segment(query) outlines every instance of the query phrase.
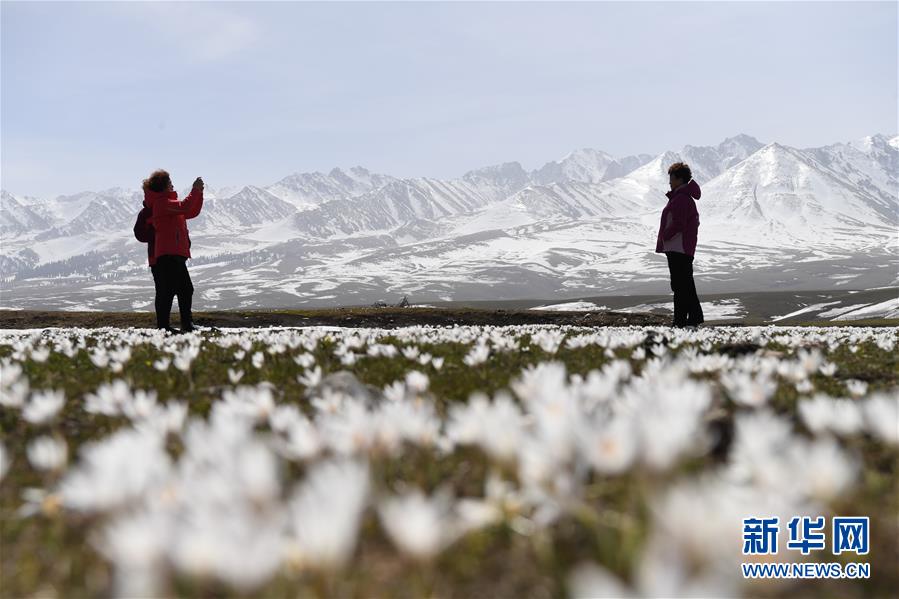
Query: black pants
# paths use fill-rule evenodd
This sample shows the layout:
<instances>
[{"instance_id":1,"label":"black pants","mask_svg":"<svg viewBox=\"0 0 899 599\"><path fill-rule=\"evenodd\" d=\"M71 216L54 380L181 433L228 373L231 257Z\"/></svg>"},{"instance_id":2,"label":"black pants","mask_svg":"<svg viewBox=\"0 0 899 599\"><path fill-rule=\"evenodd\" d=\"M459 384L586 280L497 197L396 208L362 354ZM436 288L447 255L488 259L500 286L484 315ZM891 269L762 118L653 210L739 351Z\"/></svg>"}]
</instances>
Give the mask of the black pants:
<instances>
[{"instance_id":1,"label":"black pants","mask_svg":"<svg viewBox=\"0 0 899 599\"><path fill-rule=\"evenodd\" d=\"M155 289L155 306L158 328L165 328L170 326L170 314L174 297L177 295L182 328L192 326L191 304L194 289L186 265L186 257L173 255L163 255L158 258L156 264L150 268L153 274Z\"/></svg>"},{"instance_id":2,"label":"black pants","mask_svg":"<svg viewBox=\"0 0 899 599\"><path fill-rule=\"evenodd\" d=\"M694 284L692 266L694 257L678 252L665 252L668 261L671 283L671 288L674 294L674 317L673 326L696 325L704 322L703 314Z\"/></svg>"}]
</instances>

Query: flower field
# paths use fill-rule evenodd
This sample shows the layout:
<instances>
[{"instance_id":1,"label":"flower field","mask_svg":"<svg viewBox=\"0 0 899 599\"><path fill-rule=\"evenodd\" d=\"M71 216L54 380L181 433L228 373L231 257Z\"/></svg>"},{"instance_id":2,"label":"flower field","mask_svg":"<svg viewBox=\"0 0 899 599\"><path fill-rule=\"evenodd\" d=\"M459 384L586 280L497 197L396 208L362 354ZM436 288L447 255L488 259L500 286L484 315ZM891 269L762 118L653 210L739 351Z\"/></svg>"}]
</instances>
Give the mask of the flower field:
<instances>
[{"instance_id":1,"label":"flower field","mask_svg":"<svg viewBox=\"0 0 899 599\"><path fill-rule=\"evenodd\" d=\"M0 330L0 596L517 597L594 596L888 596L899 587L899 370L896 327L711 327L685 331L661 327L593 327L530 325L376 328L321 327L211 330L174 337L149 329ZM777 515L782 523L799 516L870 516L870 552L865 556L800 553L783 547L767 561L869 562L870 579L746 580L741 573L744 517Z\"/></svg>"}]
</instances>

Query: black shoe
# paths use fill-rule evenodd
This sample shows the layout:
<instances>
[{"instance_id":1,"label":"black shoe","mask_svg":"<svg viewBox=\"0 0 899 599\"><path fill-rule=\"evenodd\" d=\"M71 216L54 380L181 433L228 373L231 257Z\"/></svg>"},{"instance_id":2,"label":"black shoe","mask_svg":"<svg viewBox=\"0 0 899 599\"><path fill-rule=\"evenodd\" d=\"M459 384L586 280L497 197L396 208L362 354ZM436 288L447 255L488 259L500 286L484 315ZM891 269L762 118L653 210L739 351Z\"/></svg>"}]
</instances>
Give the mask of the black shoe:
<instances>
[{"instance_id":1,"label":"black shoe","mask_svg":"<svg viewBox=\"0 0 899 599\"><path fill-rule=\"evenodd\" d=\"M161 327L167 334L172 335L177 335L182 333L178 330L171 327L172 326L169 326L165 327Z\"/></svg>"},{"instance_id":2,"label":"black shoe","mask_svg":"<svg viewBox=\"0 0 899 599\"><path fill-rule=\"evenodd\" d=\"M194 326L191 324L187 324L189 325L183 326L181 328L181 332L183 333L187 333L192 332L196 330Z\"/></svg>"}]
</instances>

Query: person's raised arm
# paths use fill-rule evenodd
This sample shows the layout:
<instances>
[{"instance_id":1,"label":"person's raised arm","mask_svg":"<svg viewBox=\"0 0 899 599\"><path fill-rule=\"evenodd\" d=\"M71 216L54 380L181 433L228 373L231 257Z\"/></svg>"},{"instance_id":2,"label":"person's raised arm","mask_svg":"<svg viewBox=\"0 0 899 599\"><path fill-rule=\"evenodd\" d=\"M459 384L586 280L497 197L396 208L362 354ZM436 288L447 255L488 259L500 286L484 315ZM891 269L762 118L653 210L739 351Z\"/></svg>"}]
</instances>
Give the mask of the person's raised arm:
<instances>
[{"instance_id":1,"label":"person's raised arm","mask_svg":"<svg viewBox=\"0 0 899 599\"><path fill-rule=\"evenodd\" d=\"M197 216L202 208L203 198L203 184L202 179L198 177L194 184L190 193L184 201L170 200L164 197L158 198L154 204L153 213L160 215L182 215L189 219Z\"/></svg>"},{"instance_id":2,"label":"person's raised arm","mask_svg":"<svg viewBox=\"0 0 899 599\"><path fill-rule=\"evenodd\" d=\"M185 219L191 219L197 217L202 209L204 184L201 178L199 177L195 180L190 193L184 203L188 210L185 214Z\"/></svg>"}]
</instances>

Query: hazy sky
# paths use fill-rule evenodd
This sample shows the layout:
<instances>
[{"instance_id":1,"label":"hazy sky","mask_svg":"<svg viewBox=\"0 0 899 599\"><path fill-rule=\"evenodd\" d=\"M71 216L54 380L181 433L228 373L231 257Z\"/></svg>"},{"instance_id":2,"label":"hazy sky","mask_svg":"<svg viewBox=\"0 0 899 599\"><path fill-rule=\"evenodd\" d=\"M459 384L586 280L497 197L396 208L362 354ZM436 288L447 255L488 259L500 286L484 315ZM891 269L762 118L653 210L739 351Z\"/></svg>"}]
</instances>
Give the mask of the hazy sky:
<instances>
[{"instance_id":1,"label":"hazy sky","mask_svg":"<svg viewBox=\"0 0 899 599\"><path fill-rule=\"evenodd\" d=\"M179 190L200 174L211 187L245 184L267 185L290 173L359 165L399 176L455 177L480 166L516 159L529 169L581 147L594 147L619 155L715 143L740 132L802 148L897 130L897 3L285 3L31 3L2 1L2 22L2 187L16 194L45 196L118 186L135 187L156 166L169 169Z\"/></svg>"}]
</instances>

